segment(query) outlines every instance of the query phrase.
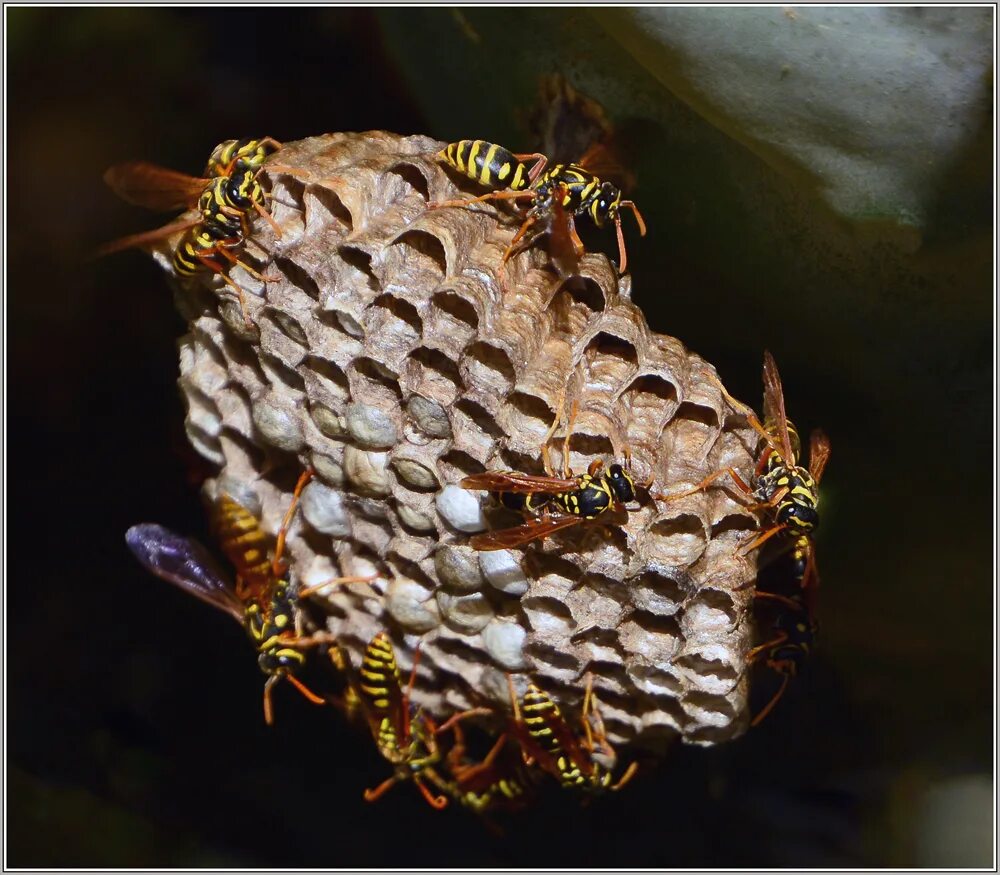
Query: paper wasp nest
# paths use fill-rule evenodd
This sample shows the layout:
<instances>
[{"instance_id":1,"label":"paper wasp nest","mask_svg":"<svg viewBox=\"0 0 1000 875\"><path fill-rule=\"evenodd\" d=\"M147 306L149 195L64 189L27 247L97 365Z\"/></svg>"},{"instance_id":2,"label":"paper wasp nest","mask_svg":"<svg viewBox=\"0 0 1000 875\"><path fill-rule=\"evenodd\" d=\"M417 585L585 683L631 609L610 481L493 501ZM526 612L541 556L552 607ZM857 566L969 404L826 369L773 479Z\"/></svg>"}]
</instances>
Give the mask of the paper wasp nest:
<instances>
[{"instance_id":1,"label":"paper wasp nest","mask_svg":"<svg viewBox=\"0 0 1000 875\"><path fill-rule=\"evenodd\" d=\"M469 533L523 521L457 484L465 475L498 468L542 474L540 446L566 392L566 416L555 435L551 460L558 471L565 421L574 400L580 406L570 445L572 470L580 474L594 458L621 461L630 448L637 482L654 475L653 492L675 492L730 464L748 477L754 436L742 425L734 432L717 388L707 378L715 370L673 338L651 332L629 296L630 286L604 255L586 254L577 277L562 281L548 264L545 239L507 263L503 291L497 279L502 255L519 225L516 209L495 205L427 210L428 202L484 193L471 182L449 173L433 156L444 144L423 137L373 133L326 135L286 145L268 163L294 169L263 173L282 238L259 220L243 255L274 281L264 286L236 267L231 276L247 289L247 311L257 328L247 330L231 289L206 272L177 291L191 330L181 341L181 387L188 406L187 433L200 454L221 468L208 493L220 487L261 513L267 530L276 532L301 465L316 469L288 538L293 571L305 586L335 575L380 574L375 583L341 586L309 599L311 617L325 619L357 668L364 645L381 628L390 633L405 671L419 640L421 655L414 699L439 720L464 707L495 706L498 730L510 705L505 673L528 676L573 714L578 714L586 671L592 672L602 715L618 752L661 751L672 737L705 744L731 738L746 726L746 667L754 561L735 556L736 543L758 522L719 488L674 503L654 502L642 491L640 509L579 525L518 550L478 553L467 545Z\"/></svg>"}]
</instances>

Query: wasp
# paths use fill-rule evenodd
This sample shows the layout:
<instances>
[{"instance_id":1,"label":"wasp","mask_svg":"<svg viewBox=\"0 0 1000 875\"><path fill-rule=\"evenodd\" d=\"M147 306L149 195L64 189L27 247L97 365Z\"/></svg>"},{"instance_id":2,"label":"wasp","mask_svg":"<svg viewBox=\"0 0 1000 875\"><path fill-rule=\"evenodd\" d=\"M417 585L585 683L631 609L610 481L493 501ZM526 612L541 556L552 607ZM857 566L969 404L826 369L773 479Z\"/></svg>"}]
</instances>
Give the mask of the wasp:
<instances>
[{"instance_id":1,"label":"wasp","mask_svg":"<svg viewBox=\"0 0 1000 875\"><path fill-rule=\"evenodd\" d=\"M508 680L514 716L514 731L521 740L528 761L537 761L540 767L554 776L563 788L590 793L619 790L633 778L638 768L638 762L632 762L616 783L613 778L613 766L617 758L606 736L603 721L593 704L592 676L588 673L581 719L584 735L583 742L563 716L557 704L535 684L529 684L519 703L510 674Z\"/></svg>"},{"instance_id":2,"label":"wasp","mask_svg":"<svg viewBox=\"0 0 1000 875\"><path fill-rule=\"evenodd\" d=\"M811 432L808 469L799 464L801 443L797 430L787 418L781 381L773 356L765 350L763 369L764 397L764 419L763 424L751 409L734 398L715 380L725 398L736 411L743 415L762 440L751 484L747 484L732 467L716 471L691 489L660 498L674 500L699 492L721 477L728 473L745 498L749 510L768 510L774 522L739 548L742 554L750 553L779 533L789 539L796 566L796 575L801 587L815 589L820 584L812 538L819 524L818 505L818 487L830 455L830 441L821 429Z\"/></svg>"},{"instance_id":3,"label":"wasp","mask_svg":"<svg viewBox=\"0 0 1000 875\"><path fill-rule=\"evenodd\" d=\"M379 785L363 793L367 802L374 802L399 781L412 780L428 803L438 811L448 805L447 795L434 795L425 782L429 781L440 791L451 793L453 789L435 768L442 758L435 737L438 731L430 717L419 711L411 716L410 695L415 680L419 651L415 652L413 668L407 690L403 690L393 647L386 632L379 632L371 639L364 652L357 691L367 715L371 731L379 752L393 767L393 774Z\"/></svg>"},{"instance_id":4,"label":"wasp","mask_svg":"<svg viewBox=\"0 0 1000 875\"><path fill-rule=\"evenodd\" d=\"M636 499L636 483L630 471L631 457L626 455L626 464L612 463L605 471L603 460L597 459L591 463L586 474L573 476L568 463L568 447L578 407L574 404L563 448L563 478L554 477L549 471L548 450L549 442L561 415L557 416L543 444L542 459L548 473L544 476L524 474L512 471L490 471L465 477L459 483L465 489L491 491L502 506L534 516L520 526L473 535L469 543L477 550L485 551L512 548L547 536L562 529L597 518L609 510L617 509Z\"/></svg>"},{"instance_id":5,"label":"wasp","mask_svg":"<svg viewBox=\"0 0 1000 875\"><path fill-rule=\"evenodd\" d=\"M129 162L111 167L104 175L105 182L126 202L157 211L198 209L197 217L177 220L154 230L124 237L100 247L96 254L106 255L127 249L146 246L178 233L185 233L174 254L173 267L178 275L186 277L207 269L221 276L237 293L245 319L248 323L243 290L225 271L236 264L263 282L266 278L238 258L232 251L241 245L249 234L248 218L255 212L268 221L277 236L281 236L280 228L265 207L266 194L256 179L265 158L282 144L269 137L258 140L230 140L217 146L209 160L205 177L197 178L147 162Z\"/></svg>"},{"instance_id":6,"label":"wasp","mask_svg":"<svg viewBox=\"0 0 1000 875\"><path fill-rule=\"evenodd\" d=\"M768 592L756 591L755 598L773 601L781 607L775 617L771 638L750 650L746 659L751 663L765 655L765 665L782 678L780 686L768 703L751 721L751 726L755 727L771 712L783 695L791 678L795 677L812 650L817 629L817 625L813 613L803 602L802 590L789 596Z\"/></svg>"},{"instance_id":7,"label":"wasp","mask_svg":"<svg viewBox=\"0 0 1000 875\"><path fill-rule=\"evenodd\" d=\"M557 163L548 168L548 158L540 153L515 154L498 145L478 140L464 140L450 145L436 154L437 158L480 184L497 189L476 198L445 201L431 205L435 207L461 207L492 200L524 200L530 202L524 221L503 255L502 264L506 264L516 251L530 245L537 237L549 231L557 242L561 257L569 255L576 261L585 250L575 228L575 217L588 216L599 229L614 223L619 247L619 272L623 274L628 264L620 212L627 208L633 212L642 236L646 235L646 225L634 201L623 199L621 188L595 174L595 169L606 151L599 145L592 147L578 163ZM535 158L535 163L529 168L522 162Z\"/></svg>"},{"instance_id":8,"label":"wasp","mask_svg":"<svg viewBox=\"0 0 1000 875\"><path fill-rule=\"evenodd\" d=\"M482 761L471 765L465 762L465 743L460 724L454 725L454 742L446 757L447 768L452 778L452 794L460 804L480 814L500 808L517 809L527 803L533 793L535 780L510 742L507 733L502 733Z\"/></svg>"},{"instance_id":9,"label":"wasp","mask_svg":"<svg viewBox=\"0 0 1000 875\"><path fill-rule=\"evenodd\" d=\"M258 663L266 678L263 695L263 706L266 723L273 724L271 689L284 677L313 704L324 704L325 700L313 693L296 676L305 663L305 649L331 641L327 635L304 636L301 632L297 585L282 562L285 537L301 493L312 472L307 470L299 479L291 504L282 523L273 557L268 563L263 547L264 537L258 523L248 528L246 540L231 538L223 544L238 571L238 584L232 586L218 569L208 551L198 542L176 534L159 525L146 523L131 527L126 534L126 542L140 563L154 574L176 585L190 594L229 614L244 626L258 653Z\"/></svg>"}]
</instances>

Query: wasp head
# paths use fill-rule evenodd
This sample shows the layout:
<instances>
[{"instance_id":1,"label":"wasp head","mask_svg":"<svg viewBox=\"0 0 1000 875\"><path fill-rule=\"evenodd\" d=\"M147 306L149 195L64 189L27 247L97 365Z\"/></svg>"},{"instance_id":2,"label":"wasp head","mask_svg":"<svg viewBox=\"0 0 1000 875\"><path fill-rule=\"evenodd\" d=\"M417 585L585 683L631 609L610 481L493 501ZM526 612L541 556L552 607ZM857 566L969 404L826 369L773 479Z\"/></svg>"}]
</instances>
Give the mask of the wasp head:
<instances>
[{"instance_id":1,"label":"wasp head","mask_svg":"<svg viewBox=\"0 0 1000 875\"><path fill-rule=\"evenodd\" d=\"M818 528L819 524L818 512L814 504L798 501L787 501L782 503L778 510L776 517L778 523L800 534L809 534Z\"/></svg>"},{"instance_id":2,"label":"wasp head","mask_svg":"<svg viewBox=\"0 0 1000 875\"><path fill-rule=\"evenodd\" d=\"M617 500L622 503L626 503L635 500L635 485L634 480L631 475L627 472L623 466L616 463L609 467L607 476L614 494Z\"/></svg>"},{"instance_id":3,"label":"wasp head","mask_svg":"<svg viewBox=\"0 0 1000 875\"><path fill-rule=\"evenodd\" d=\"M601 184L590 205L589 211L592 219L597 227L603 227L607 221L613 222L617 220L617 216L622 197L621 191L610 182L605 181Z\"/></svg>"}]
</instances>

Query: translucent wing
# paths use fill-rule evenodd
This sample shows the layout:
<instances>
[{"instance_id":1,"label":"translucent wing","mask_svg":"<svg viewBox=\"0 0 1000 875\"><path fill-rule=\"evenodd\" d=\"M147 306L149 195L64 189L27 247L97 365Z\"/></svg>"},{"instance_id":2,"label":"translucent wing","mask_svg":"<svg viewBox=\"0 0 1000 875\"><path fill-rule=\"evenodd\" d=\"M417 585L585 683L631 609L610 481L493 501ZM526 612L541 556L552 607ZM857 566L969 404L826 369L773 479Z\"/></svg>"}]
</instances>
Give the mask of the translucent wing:
<instances>
[{"instance_id":1,"label":"translucent wing","mask_svg":"<svg viewBox=\"0 0 1000 875\"><path fill-rule=\"evenodd\" d=\"M565 515L535 518L517 527L497 530L472 536L469 543L475 550L486 551L512 548L541 538L560 530L583 522L583 518L578 516Z\"/></svg>"},{"instance_id":2,"label":"translucent wing","mask_svg":"<svg viewBox=\"0 0 1000 875\"><path fill-rule=\"evenodd\" d=\"M465 477L459 485L466 489L505 492L521 494L530 494L542 492L562 492L578 488L577 480L522 474L515 472L492 471Z\"/></svg>"},{"instance_id":3,"label":"translucent wing","mask_svg":"<svg viewBox=\"0 0 1000 875\"><path fill-rule=\"evenodd\" d=\"M608 180L627 189L634 186L634 176L626 170L611 147L605 142L595 142L588 148L584 154L576 163L590 173L603 180Z\"/></svg>"},{"instance_id":4,"label":"translucent wing","mask_svg":"<svg viewBox=\"0 0 1000 875\"><path fill-rule=\"evenodd\" d=\"M778 447L782 455L783 461L788 465L794 465L796 460L792 447L788 429L788 422L784 404L783 391L780 376L774 359L769 351L765 351L763 369L764 395L764 413L765 425L772 424L777 432Z\"/></svg>"},{"instance_id":5,"label":"translucent wing","mask_svg":"<svg viewBox=\"0 0 1000 875\"><path fill-rule=\"evenodd\" d=\"M230 614L239 622L243 623L244 609L242 604L217 568L209 552L198 542L178 535L156 524L144 523L131 527L126 533L126 543L142 565L152 573L176 585L190 594Z\"/></svg>"},{"instance_id":6,"label":"translucent wing","mask_svg":"<svg viewBox=\"0 0 1000 875\"><path fill-rule=\"evenodd\" d=\"M209 179L197 178L147 162L137 161L114 165L105 172L104 181L120 198L131 204L156 211L163 212L194 207L205 190L211 183Z\"/></svg>"},{"instance_id":7,"label":"translucent wing","mask_svg":"<svg viewBox=\"0 0 1000 875\"><path fill-rule=\"evenodd\" d=\"M101 257L132 248L147 246L172 235L189 229L201 223L201 216L195 218L173 222L153 230L123 237L102 245L94 252L93 257Z\"/></svg>"},{"instance_id":8,"label":"translucent wing","mask_svg":"<svg viewBox=\"0 0 1000 875\"><path fill-rule=\"evenodd\" d=\"M814 429L811 434L810 441L809 470L817 485L820 482L830 455L831 448L829 440L825 433L820 429Z\"/></svg>"}]
</instances>

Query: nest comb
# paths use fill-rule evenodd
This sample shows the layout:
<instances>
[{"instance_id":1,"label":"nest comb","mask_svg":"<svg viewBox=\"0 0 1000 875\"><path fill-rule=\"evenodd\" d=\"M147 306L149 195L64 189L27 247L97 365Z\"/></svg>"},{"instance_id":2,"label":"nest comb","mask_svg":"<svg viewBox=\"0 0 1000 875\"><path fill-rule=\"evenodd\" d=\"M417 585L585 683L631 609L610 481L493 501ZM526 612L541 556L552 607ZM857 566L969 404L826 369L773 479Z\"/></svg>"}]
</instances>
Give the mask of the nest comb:
<instances>
[{"instance_id":1,"label":"nest comb","mask_svg":"<svg viewBox=\"0 0 1000 875\"><path fill-rule=\"evenodd\" d=\"M610 463L631 449L637 481L654 476L653 492L678 492L725 465L749 476L754 438L745 426L729 423L712 367L673 338L651 332L630 297L630 276L620 277L604 254L586 254L573 277L561 279L549 262L544 239L508 262L500 285L500 259L520 223L515 208L490 205L428 210L429 203L483 192L434 160L443 144L424 137L371 133L326 135L287 144L271 158L262 175L282 237L258 220L244 253L269 278L266 286L235 267L231 276L245 288L249 329L231 290L206 271L177 289L177 302L191 329L179 342L187 434L197 451L221 470L205 487L210 498L222 489L259 513L266 529L276 532L302 465L316 469L288 538L292 571L307 586L336 575L379 574L375 582L329 589L309 599L311 614L334 633L356 667L372 635L387 629L406 672L418 641L421 655L414 691L415 702L439 721L462 708L494 706L498 730L509 703L507 672L523 687L529 677L572 714L579 711L585 674L590 671L608 735L619 751L662 751L673 738L704 745L732 738L746 726L747 666L755 563L735 555L738 541L758 521L719 488L670 503L642 499L640 509L609 517L610 525L584 523L516 550L478 553L466 544L472 532L521 522L507 510L494 515L488 496L459 488L461 477L495 468L541 473L541 445L564 400L579 411L568 446L572 469L581 473L595 457ZM555 451L566 431L565 421L555 433ZM169 271L170 251L156 253Z\"/></svg>"}]
</instances>

